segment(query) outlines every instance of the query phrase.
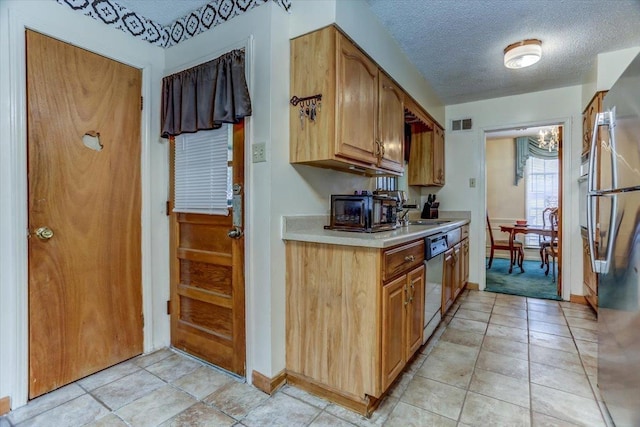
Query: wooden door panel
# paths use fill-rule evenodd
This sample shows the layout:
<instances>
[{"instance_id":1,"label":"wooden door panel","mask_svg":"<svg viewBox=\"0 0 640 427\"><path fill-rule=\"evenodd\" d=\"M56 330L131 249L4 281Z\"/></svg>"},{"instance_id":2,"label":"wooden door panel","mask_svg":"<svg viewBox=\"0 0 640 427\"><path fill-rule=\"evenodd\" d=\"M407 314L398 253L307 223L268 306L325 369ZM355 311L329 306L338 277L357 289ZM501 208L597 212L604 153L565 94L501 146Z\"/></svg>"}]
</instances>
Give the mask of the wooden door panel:
<instances>
[{"instance_id":1,"label":"wooden door panel","mask_svg":"<svg viewBox=\"0 0 640 427\"><path fill-rule=\"evenodd\" d=\"M32 398L132 357L142 352L141 264L140 113L141 75L139 70L37 33L27 31L28 176L29 206L29 394ZM83 145L83 134L99 132L101 151ZM41 240L33 234L41 226L52 228L54 235L50 240Z\"/></svg>"},{"instance_id":2,"label":"wooden door panel","mask_svg":"<svg viewBox=\"0 0 640 427\"><path fill-rule=\"evenodd\" d=\"M223 265L204 262L194 261L184 258L180 258L180 274L181 280L184 285L201 289L223 295L228 296L232 295L232 267Z\"/></svg>"},{"instance_id":3,"label":"wooden door panel","mask_svg":"<svg viewBox=\"0 0 640 427\"><path fill-rule=\"evenodd\" d=\"M239 375L245 375L244 254L244 238L232 239L227 234L232 227L232 208L228 216L181 213L172 213L171 253L171 342L173 346ZM234 125L233 148L233 182L244 186L244 124ZM171 158L171 182L174 176L173 163Z\"/></svg>"}]
</instances>

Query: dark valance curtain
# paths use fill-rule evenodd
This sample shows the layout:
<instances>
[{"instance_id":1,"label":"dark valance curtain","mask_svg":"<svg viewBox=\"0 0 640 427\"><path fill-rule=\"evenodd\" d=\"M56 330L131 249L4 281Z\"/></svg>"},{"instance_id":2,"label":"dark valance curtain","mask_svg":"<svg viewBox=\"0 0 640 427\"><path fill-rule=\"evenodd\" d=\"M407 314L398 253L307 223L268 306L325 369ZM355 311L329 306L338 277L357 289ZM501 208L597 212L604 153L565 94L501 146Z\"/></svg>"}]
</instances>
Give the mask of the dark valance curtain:
<instances>
[{"instance_id":1,"label":"dark valance curtain","mask_svg":"<svg viewBox=\"0 0 640 427\"><path fill-rule=\"evenodd\" d=\"M162 88L161 136L166 138L178 135L182 133L191 133L201 130L209 130L218 128L224 123L236 123L244 117L251 115L251 103L245 76L245 54L243 50L234 50L215 59L164 78Z\"/></svg>"},{"instance_id":2,"label":"dark valance curtain","mask_svg":"<svg viewBox=\"0 0 640 427\"><path fill-rule=\"evenodd\" d=\"M520 179L524 178L524 169L528 158L532 157L544 159L558 159L558 151L554 150L550 151L544 148L540 148L536 137L519 137L515 139L515 185L517 186Z\"/></svg>"}]
</instances>

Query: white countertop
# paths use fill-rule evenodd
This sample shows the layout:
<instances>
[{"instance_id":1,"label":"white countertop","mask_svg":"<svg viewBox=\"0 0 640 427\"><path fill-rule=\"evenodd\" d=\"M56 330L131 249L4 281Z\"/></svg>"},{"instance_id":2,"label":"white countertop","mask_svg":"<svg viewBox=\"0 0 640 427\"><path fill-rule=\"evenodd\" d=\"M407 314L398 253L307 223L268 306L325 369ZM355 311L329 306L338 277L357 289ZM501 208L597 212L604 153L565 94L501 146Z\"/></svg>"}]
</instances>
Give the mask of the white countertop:
<instances>
[{"instance_id":1,"label":"white countertop","mask_svg":"<svg viewBox=\"0 0 640 427\"><path fill-rule=\"evenodd\" d=\"M282 240L296 241L364 247L385 248L421 238L441 232L445 232L469 223L469 218L442 218L422 221L434 223L442 220L452 221L445 224L412 225L405 227L399 227L395 230L371 233L365 233L323 229L330 222L327 215L304 215L300 216L282 216Z\"/></svg>"}]
</instances>

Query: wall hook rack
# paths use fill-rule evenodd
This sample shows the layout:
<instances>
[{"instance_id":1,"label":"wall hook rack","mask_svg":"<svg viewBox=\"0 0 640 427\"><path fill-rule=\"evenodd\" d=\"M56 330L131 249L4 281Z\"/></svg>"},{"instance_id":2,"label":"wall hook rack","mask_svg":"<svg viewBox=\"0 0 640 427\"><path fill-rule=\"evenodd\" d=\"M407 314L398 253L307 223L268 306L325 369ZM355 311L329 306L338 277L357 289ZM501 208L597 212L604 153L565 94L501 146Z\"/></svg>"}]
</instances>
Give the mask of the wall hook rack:
<instances>
[{"instance_id":1,"label":"wall hook rack","mask_svg":"<svg viewBox=\"0 0 640 427\"><path fill-rule=\"evenodd\" d=\"M290 99L290 104L294 106L299 106L299 113L301 128L304 129L305 118L312 122L315 122L317 115L320 111L321 105L322 94L318 94L310 96L301 98L294 96Z\"/></svg>"},{"instance_id":2,"label":"wall hook rack","mask_svg":"<svg viewBox=\"0 0 640 427\"><path fill-rule=\"evenodd\" d=\"M309 97L298 98L297 96L293 96L290 101L290 102L293 106L297 106L300 103L307 103L307 107L309 105L308 103L314 100L319 101L321 101L322 97L322 94L315 94L317 95L307 96Z\"/></svg>"}]
</instances>

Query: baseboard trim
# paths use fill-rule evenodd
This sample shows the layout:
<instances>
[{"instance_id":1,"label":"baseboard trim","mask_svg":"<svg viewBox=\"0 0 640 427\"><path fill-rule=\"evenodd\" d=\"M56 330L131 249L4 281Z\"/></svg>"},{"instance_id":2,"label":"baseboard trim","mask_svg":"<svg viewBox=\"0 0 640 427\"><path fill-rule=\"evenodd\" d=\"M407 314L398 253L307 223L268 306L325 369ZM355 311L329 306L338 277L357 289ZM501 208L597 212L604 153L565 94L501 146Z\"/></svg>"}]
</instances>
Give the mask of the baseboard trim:
<instances>
[{"instance_id":1,"label":"baseboard trim","mask_svg":"<svg viewBox=\"0 0 640 427\"><path fill-rule=\"evenodd\" d=\"M467 282L466 287L469 290L479 290L479 283Z\"/></svg>"},{"instance_id":2,"label":"baseboard trim","mask_svg":"<svg viewBox=\"0 0 640 427\"><path fill-rule=\"evenodd\" d=\"M362 399L352 395L343 393L316 381L303 375L291 372L287 372L287 382L290 384L319 397L330 401L360 414L369 418L375 409L379 406L383 396L379 399L369 396Z\"/></svg>"},{"instance_id":3,"label":"baseboard trim","mask_svg":"<svg viewBox=\"0 0 640 427\"><path fill-rule=\"evenodd\" d=\"M588 305L588 302L585 296L581 295L570 294L570 302L579 304Z\"/></svg>"},{"instance_id":4,"label":"baseboard trim","mask_svg":"<svg viewBox=\"0 0 640 427\"><path fill-rule=\"evenodd\" d=\"M255 370L252 373L252 382L253 386L270 395L286 383L286 373L284 370L277 374L274 378L270 378L266 376Z\"/></svg>"},{"instance_id":5,"label":"baseboard trim","mask_svg":"<svg viewBox=\"0 0 640 427\"><path fill-rule=\"evenodd\" d=\"M0 416L7 414L11 409L10 398L7 396L0 398Z\"/></svg>"}]
</instances>

